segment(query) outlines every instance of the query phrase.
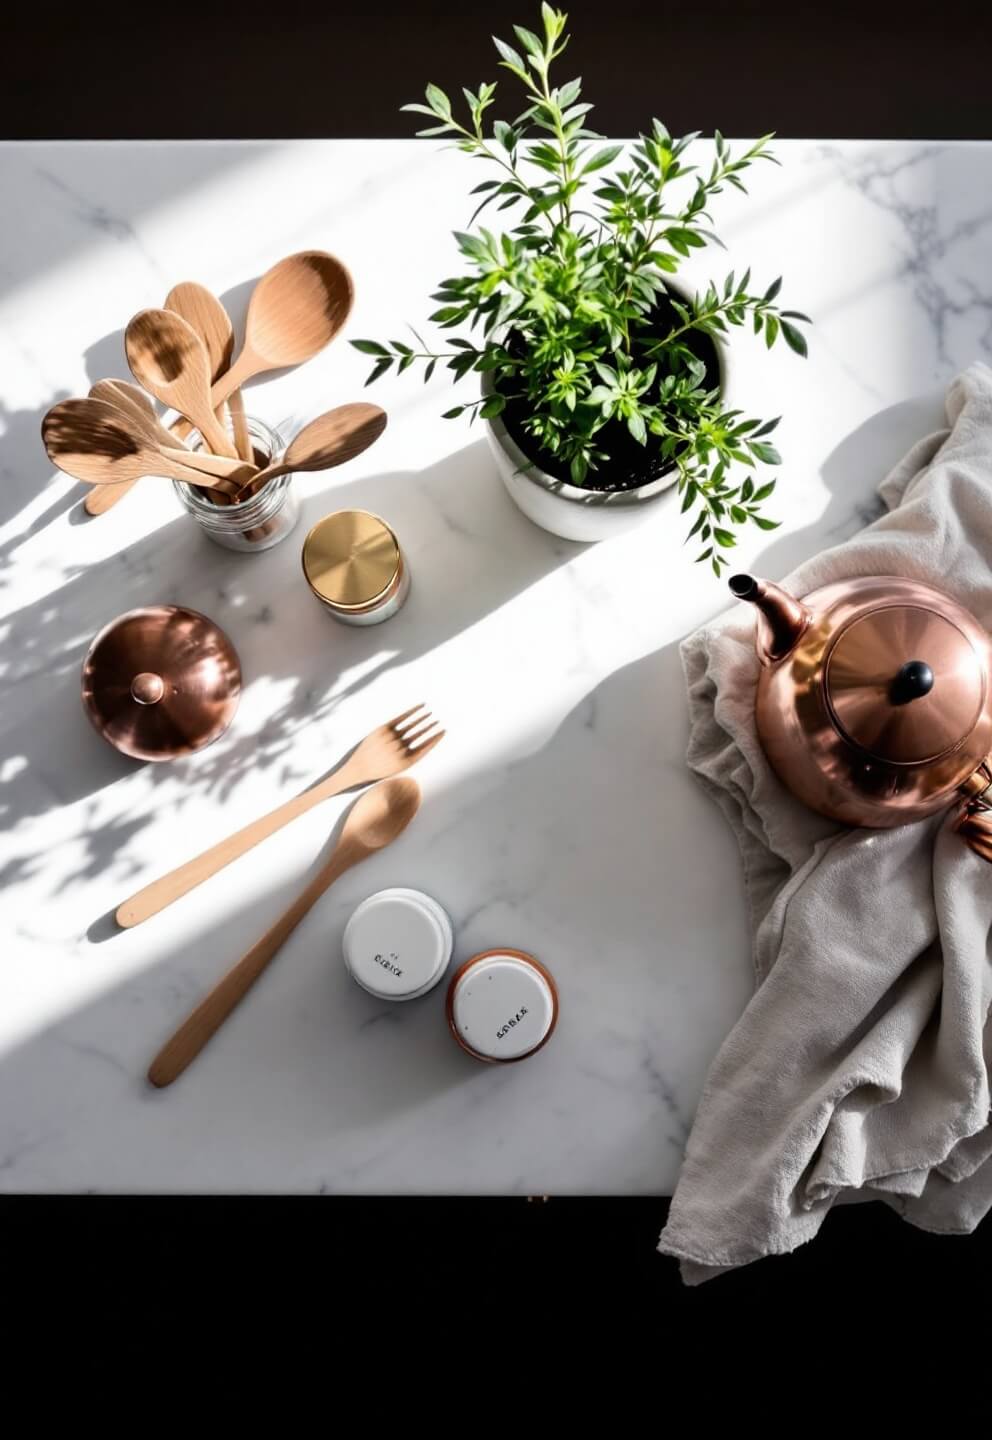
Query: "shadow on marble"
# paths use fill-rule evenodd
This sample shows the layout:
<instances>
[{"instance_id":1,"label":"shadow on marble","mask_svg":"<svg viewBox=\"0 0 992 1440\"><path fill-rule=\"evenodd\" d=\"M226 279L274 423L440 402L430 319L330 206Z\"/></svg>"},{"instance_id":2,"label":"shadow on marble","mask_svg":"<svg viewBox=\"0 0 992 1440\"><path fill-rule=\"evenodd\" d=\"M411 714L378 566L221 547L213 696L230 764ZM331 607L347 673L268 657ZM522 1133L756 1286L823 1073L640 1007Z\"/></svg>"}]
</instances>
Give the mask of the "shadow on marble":
<instances>
[{"instance_id":1,"label":"shadow on marble","mask_svg":"<svg viewBox=\"0 0 992 1440\"><path fill-rule=\"evenodd\" d=\"M65 479L53 468L46 455L41 440L41 423L50 406L69 397L67 391L59 391L41 406L12 411L0 399L0 433L2 440L0 451L0 528L4 527L37 498L46 485L58 478L59 484ZM67 491L52 499L51 503L27 525L0 543L0 589L9 586L14 554L29 539L66 511L77 505L90 488L78 481Z\"/></svg>"},{"instance_id":2,"label":"shadow on marble","mask_svg":"<svg viewBox=\"0 0 992 1440\"><path fill-rule=\"evenodd\" d=\"M809 525L771 541L758 555L755 568L772 579L779 579L816 554L843 542L884 514L885 508L877 493L879 484L919 439L946 426L943 387L880 410L842 439L821 465L821 474L830 495L826 508Z\"/></svg>"},{"instance_id":3,"label":"shadow on marble","mask_svg":"<svg viewBox=\"0 0 992 1440\"><path fill-rule=\"evenodd\" d=\"M92 1184L89 1166L109 1189L465 1190L512 1189L517 1169L547 1174L549 1190L562 1166L574 1190L651 1191L681 1153L707 1060L749 997L751 975L739 919L745 913L742 886L713 913L709 867L737 855L732 836L683 765L688 720L660 725L682 676L674 643L619 670L586 695L530 755L479 770L456 789L426 789L423 809L408 837L338 883L295 932L266 975L193 1067L170 1089L155 1093L143 1079L150 1057L191 1007L304 886L310 872L239 894L235 867L210 884L237 895L237 909L107 992L0 1057L0 1095L18 1098L0 1105L0 1155L10 1155L5 1184L42 1189L45 1172ZM352 984L339 958L342 931L355 902L373 890L396 882L427 889L450 908L456 931L455 960L495 944L534 950L551 966L562 990L561 1023L553 1044L529 1064L528 1103L545 1111L541 1124L514 1126L517 1067L482 1067L455 1047L445 1027L443 986L409 1004L383 1004ZM589 1122L603 1096L622 1088L633 1120L622 1136ZM23 1183L13 1132L52 1138L24 1157ZM86 1175L66 1157L46 1172L46 1144L76 1151ZM546 1149L548 1113L559 1117L554 1126L568 1161ZM493 1154L519 1128L520 1149ZM707 907L707 944L699 946L700 908ZM531 1132L544 1138L536 1157L526 1149ZM148 943L161 945L163 930L150 923ZM432 1157L446 1166L440 1182L432 1170Z\"/></svg>"},{"instance_id":4,"label":"shadow on marble","mask_svg":"<svg viewBox=\"0 0 992 1440\"><path fill-rule=\"evenodd\" d=\"M12 770L0 785L0 818L6 829L95 795L140 768L105 745L88 724L79 700L79 673L90 639L113 617L139 605L180 602L208 614L229 633L240 655L246 689L258 681L276 682L279 698L259 730L240 730L237 717L226 737L193 757L143 768L152 785L180 779L185 803L208 795L222 800L253 771L277 765L288 794L319 778L293 759L294 740L306 728L326 725L328 765L361 737L334 731L334 714L341 702L396 665L409 663L469 628L563 563L579 548L544 535L522 517L506 496L482 441L422 471L371 475L351 481L339 477L302 501L299 529L284 545L256 556L240 556L216 547L183 515L83 573L68 573L62 586L4 619L0 682L5 693L0 742ZM413 572L413 589L404 610L385 627L347 628L328 615L306 589L299 570L300 545L309 525L330 509L359 505L387 514L399 532ZM91 828L80 818L78 874L83 878L101 873L111 858L126 870L127 844L143 821L124 813L112 823ZM12 881L45 861L26 832L13 873L0 876Z\"/></svg>"}]
</instances>

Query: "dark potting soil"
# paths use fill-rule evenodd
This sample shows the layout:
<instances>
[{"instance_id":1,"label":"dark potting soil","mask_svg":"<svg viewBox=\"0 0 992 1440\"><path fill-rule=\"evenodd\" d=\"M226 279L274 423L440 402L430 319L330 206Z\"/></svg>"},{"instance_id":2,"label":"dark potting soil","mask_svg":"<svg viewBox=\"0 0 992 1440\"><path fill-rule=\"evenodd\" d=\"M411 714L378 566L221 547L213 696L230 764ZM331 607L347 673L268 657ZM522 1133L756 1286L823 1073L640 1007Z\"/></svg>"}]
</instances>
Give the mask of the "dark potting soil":
<instances>
[{"instance_id":1,"label":"dark potting soil","mask_svg":"<svg viewBox=\"0 0 992 1440\"><path fill-rule=\"evenodd\" d=\"M629 490L648 484L674 468L653 450L650 436L647 447L640 445L629 432L624 422L610 420L596 435L597 446L611 458L589 473L582 488L603 491ZM523 426L531 411L526 399L510 398L500 415L508 431L524 454L549 475L563 482L572 483L568 464L537 445ZM715 342L710 336L689 330L685 338L686 348L706 365L706 388L715 390L721 381ZM656 307L648 340L661 339L680 323L667 295Z\"/></svg>"}]
</instances>

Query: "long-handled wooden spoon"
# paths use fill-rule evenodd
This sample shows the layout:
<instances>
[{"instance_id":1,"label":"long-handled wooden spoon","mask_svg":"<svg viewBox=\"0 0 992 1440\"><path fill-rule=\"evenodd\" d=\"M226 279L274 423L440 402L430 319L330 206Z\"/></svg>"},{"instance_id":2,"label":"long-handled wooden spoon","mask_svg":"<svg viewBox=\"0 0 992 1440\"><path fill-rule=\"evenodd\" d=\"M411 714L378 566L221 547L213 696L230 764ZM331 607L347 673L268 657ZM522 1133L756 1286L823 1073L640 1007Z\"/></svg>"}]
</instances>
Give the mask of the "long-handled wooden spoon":
<instances>
[{"instance_id":1,"label":"long-handled wooden spoon","mask_svg":"<svg viewBox=\"0 0 992 1440\"><path fill-rule=\"evenodd\" d=\"M116 484L149 475L161 475L227 494L237 494L254 471L239 460L226 461L210 456L213 461L231 466L228 477L210 475L185 463L182 457L186 452L168 451L158 446L119 409L101 400L86 398L62 401L47 412L42 425L42 438L49 457L55 465L66 473L92 484Z\"/></svg>"},{"instance_id":2,"label":"long-handled wooden spoon","mask_svg":"<svg viewBox=\"0 0 992 1440\"><path fill-rule=\"evenodd\" d=\"M104 401L118 409L168 455L191 468L226 478L232 474L233 461L186 449L172 432L162 424L150 400L141 388L124 380L108 378L95 382L89 392L90 398ZM84 507L90 515L100 515L114 506L139 481L137 477L131 480L110 484L94 485L84 500ZM228 503L231 497L213 488L213 498L219 503Z\"/></svg>"},{"instance_id":3,"label":"long-handled wooden spoon","mask_svg":"<svg viewBox=\"0 0 992 1440\"><path fill-rule=\"evenodd\" d=\"M133 375L148 393L186 416L200 431L211 451L224 457L239 458L230 437L213 413L220 402L212 402L210 396L211 376L209 359L203 341L186 321L172 311L149 309L140 312L131 319L125 332L125 350Z\"/></svg>"},{"instance_id":4,"label":"long-handled wooden spoon","mask_svg":"<svg viewBox=\"0 0 992 1440\"><path fill-rule=\"evenodd\" d=\"M256 472L245 484L246 492L254 493L267 481L287 473L328 469L344 463L370 447L384 431L387 423L386 413L379 407L365 402L354 402L337 407L319 416L298 432L279 461Z\"/></svg>"},{"instance_id":5,"label":"long-handled wooden spoon","mask_svg":"<svg viewBox=\"0 0 992 1440\"><path fill-rule=\"evenodd\" d=\"M144 410L150 418L156 419L154 409L141 389L124 381L102 379L90 387L89 397L103 400L130 414ZM95 516L105 513L114 506L137 484L140 477L111 486L94 486L85 497L84 508L88 514Z\"/></svg>"},{"instance_id":6,"label":"long-handled wooden spoon","mask_svg":"<svg viewBox=\"0 0 992 1440\"><path fill-rule=\"evenodd\" d=\"M147 1075L152 1084L161 1088L173 1082L187 1067L259 977L284 942L324 892L345 871L391 843L406 829L420 807L420 788L412 777L389 779L364 794L353 804L332 854L296 900L279 919L206 996L153 1060Z\"/></svg>"},{"instance_id":7,"label":"long-handled wooden spoon","mask_svg":"<svg viewBox=\"0 0 992 1440\"><path fill-rule=\"evenodd\" d=\"M171 288L164 302L164 308L180 315L202 339L206 347L211 368L211 383L216 382L230 367L233 356L234 335L231 320L225 308L212 292L198 282L183 282ZM227 406L230 413L236 449L243 460L252 463L254 456L246 419L243 396L240 390L234 390L227 399ZM215 412L219 422L223 423L223 407Z\"/></svg>"},{"instance_id":8,"label":"long-handled wooden spoon","mask_svg":"<svg viewBox=\"0 0 992 1440\"><path fill-rule=\"evenodd\" d=\"M256 468L226 457L216 456L206 451L192 451L181 443L174 432L164 426L140 389L125 382L112 380L97 382L90 390L91 398L104 400L123 412L135 429L147 436L151 443L173 458L207 474L226 478L240 470ZM144 406L136 400L137 395L147 402Z\"/></svg>"},{"instance_id":9,"label":"long-handled wooden spoon","mask_svg":"<svg viewBox=\"0 0 992 1440\"><path fill-rule=\"evenodd\" d=\"M339 260L325 252L312 250L297 253L280 261L260 278L249 301L244 345L233 367L213 385L210 402L215 408L252 377L267 371L298 365L312 358L334 338L347 318L353 302L353 284L349 272Z\"/></svg>"},{"instance_id":10,"label":"long-handled wooden spoon","mask_svg":"<svg viewBox=\"0 0 992 1440\"><path fill-rule=\"evenodd\" d=\"M128 929L154 916L299 816L333 796L398 775L416 764L438 745L446 732L438 729L430 711L419 704L369 733L340 766L319 782L148 885L121 903L116 912L117 924Z\"/></svg>"}]
</instances>

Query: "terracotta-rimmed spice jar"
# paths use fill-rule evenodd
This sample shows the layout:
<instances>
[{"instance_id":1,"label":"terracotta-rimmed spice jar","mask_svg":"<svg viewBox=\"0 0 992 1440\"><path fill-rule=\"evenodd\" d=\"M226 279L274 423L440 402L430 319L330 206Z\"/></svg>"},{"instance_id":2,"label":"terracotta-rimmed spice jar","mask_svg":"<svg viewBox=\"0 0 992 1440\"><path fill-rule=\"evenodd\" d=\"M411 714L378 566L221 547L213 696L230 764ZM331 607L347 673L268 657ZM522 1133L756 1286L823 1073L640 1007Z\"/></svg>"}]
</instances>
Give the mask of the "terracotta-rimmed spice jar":
<instances>
[{"instance_id":1,"label":"terracotta-rimmed spice jar","mask_svg":"<svg viewBox=\"0 0 992 1440\"><path fill-rule=\"evenodd\" d=\"M448 1023L456 1042L468 1053L486 1063L514 1063L534 1054L548 1042L557 1024L559 1006L557 986L550 972L534 957L519 950L503 948L484 951L465 961L453 975L448 989L446 1008Z\"/></svg>"},{"instance_id":2,"label":"terracotta-rimmed spice jar","mask_svg":"<svg viewBox=\"0 0 992 1440\"><path fill-rule=\"evenodd\" d=\"M397 613L406 600L410 585L409 570L395 534L387 523L379 517L363 510L341 510L325 516L312 527L305 540L302 555L303 570L308 586L319 601L337 619L351 625L369 625L381 623Z\"/></svg>"}]
</instances>

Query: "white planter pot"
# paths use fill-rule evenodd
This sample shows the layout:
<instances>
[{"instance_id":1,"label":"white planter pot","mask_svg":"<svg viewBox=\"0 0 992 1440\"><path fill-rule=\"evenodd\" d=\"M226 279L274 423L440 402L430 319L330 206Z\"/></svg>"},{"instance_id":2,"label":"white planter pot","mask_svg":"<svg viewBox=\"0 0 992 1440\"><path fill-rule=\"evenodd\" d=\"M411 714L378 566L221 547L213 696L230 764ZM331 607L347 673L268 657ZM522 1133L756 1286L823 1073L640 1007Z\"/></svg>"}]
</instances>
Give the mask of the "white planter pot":
<instances>
[{"instance_id":1,"label":"white planter pot","mask_svg":"<svg viewBox=\"0 0 992 1440\"><path fill-rule=\"evenodd\" d=\"M498 416L484 422L488 439L505 487L518 508L534 523L552 534L571 541L595 542L617 537L628 532L657 510L677 481L677 471L673 469L642 487L621 491L600 491L577 487L557 479L531 464ZM721 394L726 400L727 388L726 348L720 341L716 341ZM482 374L482 394L492 394L493 388L490 372Z\"/></svg>"}]
</instances>

